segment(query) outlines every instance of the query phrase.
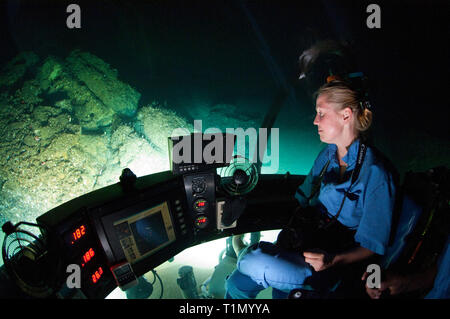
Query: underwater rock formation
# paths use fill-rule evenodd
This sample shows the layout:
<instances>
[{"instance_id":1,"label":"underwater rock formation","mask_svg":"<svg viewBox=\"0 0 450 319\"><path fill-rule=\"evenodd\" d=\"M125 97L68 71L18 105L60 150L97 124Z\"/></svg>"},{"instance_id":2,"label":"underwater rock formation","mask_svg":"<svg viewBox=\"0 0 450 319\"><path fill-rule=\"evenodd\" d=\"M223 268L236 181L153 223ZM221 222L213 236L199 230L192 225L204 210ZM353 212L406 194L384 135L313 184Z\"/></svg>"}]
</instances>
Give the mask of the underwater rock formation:
<instances>
[{"instance_id":1,"label":"underwater rock formation","mask_svg":"<svg viewBox=\"0 0 450 319\"><path fill-rule=\"evenodd\" d=\"M83 84L108 108L112 110L118 115L130 117L134 116L137 110L139 101L141 94L136 91L129 85L118 80L118 73L116 69L112 69L109 65L99 58L89 53L75 50L69 56L66 60L73 76Z\"/></svg>"},{"instance_id":2,"label":"underwater rock formation","mask_svg":"<svg viewBox=\"0 0 450 319\"><path fill-rule=\"evenodd\" d=\"M64 60L56 57L50 56L41 61L38 56L33 53L27 52L21 53L4 67L0 76L0 91L13 97L11 102L17 106L28 107L31 112L35 106L44 105L57 105L64 106L64 110L72 115L73 119L81 125L81 129L88 133L101 131L110 125L117 117L132 117L136 114L141 94L128 85L119 80L117 70L112 68L100 58L89 53L75 50Z\"/></svg>"},{"instance_id":3,"label":"underwater rock formation","mask_svg":"<svg viewBox=\"0 0 450 319\"><path fill-rule=\"evenodd\" d=\"M17 83L23 78L28 70L33 66L38 63L39 59L37 55L32 52L22 52L19 54L9 62L5 66L0 74L0 89L3 90L9 87L13 87Z\"/></svg>"},{"instance_id":4,"label":"underwater rock formation","mask_svg":"<svg viewBox=\"0 0 450 319\"><path fill-rule=\"evenodd\" d=\"M194 101L193 105L189 106L189 115L194 119L202 119L202 126L203 130L210 128L218 128L220 131L225 132L227 128L241 128L245 129L250 128L258 128L262 123L262 114L254 112L249 114L248 108L245 110L237 105L233 104L217 103L219 104L211 104L207 102L198 101Z\"/></svg>"},{"instance_id":5,"label":"underwater rock formation","mask_svg":"<svg viewBox=\"0 0 450 319\"><path fill-rule=\"evenodd\" d=\"M14 223L21 221L34 221L36 217L61 204L96 189L117 183L123 169L128 167L138 176L169 170L168 139L180 127L183 133L193 132L193 123L189 123L166 104L162 105L157 101L145 106L138 106L140 94L126 84L118 80L118 72L99 58L89 53L73 51L66 60L51 56L41 59L32 53L22 54L9 63L0 76L0 223L10 220ZM236 110L232 105L212 108L209 114L222 127L229 125L244 127L251 124L240 113L233 123L228 120Z\"/></svg>"},{"instance_id":6,"label":"underwater rock formation","mask_svg":"<svg viewBox=\"0 0 450 319\"><path fill-rule=\"evenodd\" d=\"M202 130L207 133L221 132L226 133L228 129L232 129L232 133L236 134L237 137L235 150L237 154L245 157L250 160L254 160L255 149L257 142L256 134L258 134L258 130L263 120L261 113L251 113L238 105L221 103L211 105L210 103L199 101L195 101L193 106L189 106L189 113L192 118L201 120ZM239 131L236 129L243 129Z\"/></svg>"},{"instance_id":7,"label":"underwater rock formation","mask_svg":"<svg viewBox=\"0 0 450 319\"><path fill-rule=\"evenodd\" d=\"M151 141L134 127L140 94L128 85L118 80L118 72L100 59L88 53L73 51L66 60L51 56L41 60L32 53L22 53L7 64L0 76L0 222L8 220L15 222L22 220L33 221L36 217L54 207L93 190L118 182L122 170L128 167L140 176L169 169L167 148L162 149L161 145L167 141L166 131L150 132L163 122L169 129L172 125L185 125L183 120L167 110L154 110L150 117L141 112L140 121ZM122 124L125 118L129 125Z\"/></svg>"},{"instance_id":8,"label":"underwater rock formation","mask_svg":"<svg viewBox=\"0 0 450 319\"><path fill-rule=\"evenodd\" d=\"M158 103L154 103L151 105L145 106L140 109L137 114L135 127L137 132L141 133L149 142L153 148L164 154L168 154L168 139L174 132L174 136L179 134L173 131L179 127L185 131L193 132L193 124L187 122L178 115L174 111L163 108ZM185 135L185 133L180 135Z\"/></svg>"},{"instance_id":9,"label":"underwater rock formation","mask_svg":"<svg viewBox=\"0 0 450 319\"><path fill-rule=\"evenodd\" d=\"M33 60L26 71L18 71L21 77L6 79L15 70L10 66L11 73L3 73L3 83L13 83L12 86L4 85L0 93L0 195L1 221L33 220L45 211L88 192L117 182L123 169L128 167L138 176L169 170L168 151L168 136L179 135L175 130L181 128L180 134L193 131L193 123L189 123L166 105L162 105L155 101L149 105L137 107L139 94L124 84L122 90L111 92L101 83L103 77L108 84L117 78L117 72L99 59L91 55L77 52L65 60L54 57L48 57L40 62ZM253 117L240 113L235 105L218 104L212 107L201 106L196 110L200 112L198 118L204 121L203 128L216 127L224 130L228 127L258 127ZM110 102L116 94L130 97L131 104L122 104L123 110L113 107ZM101 96L107 92L112 97L104 102ZM97 80L88 79L88 71L93 72ZM134 117L122 117L117 112L128 115L136 112ZM28 64L23 63L17 66L22 69ZM26 61L24 57L14 61Z\"/></svg>"}]
</instances>

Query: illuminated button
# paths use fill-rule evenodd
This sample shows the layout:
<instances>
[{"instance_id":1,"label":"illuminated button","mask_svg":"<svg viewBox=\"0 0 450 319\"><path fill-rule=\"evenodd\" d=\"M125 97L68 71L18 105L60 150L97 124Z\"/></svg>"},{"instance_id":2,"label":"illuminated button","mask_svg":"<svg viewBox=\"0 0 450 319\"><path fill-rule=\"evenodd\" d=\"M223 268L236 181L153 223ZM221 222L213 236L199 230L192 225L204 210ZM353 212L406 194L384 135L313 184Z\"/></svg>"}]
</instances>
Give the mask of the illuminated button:
<instances>
[{"instance_id":1,"label":"illuminated button","mask_svg":"<svg viewBox=\"0 0 450 319\"><path fill-rule=\"evenodd\" d=\"M183 213L181 212L176 215L179 217L183 217Z\"/></svg>"},{"instance_id":2,"label":"illuminated button","mask_svg":"<svg viewBox=\"0 0 450 319\"><path fill-rule=\"evenodd\" d=\"M185 219L183 218L179 219L180 224L181 223L184 223Z\"/></svg>"},{"instance_id":3,"label":"illuminated button","mask_svg":"<svg viewBox=\"0 0 450 319\"><path fill-rule=\"evenodd\" d=\"M199 215L195 220L195 226L198 228L202 229L207 227L209 222L208 218L204 215Z\"/></svg>"},{"instance_id":4,"label":"illuminated button","mask_svg":"<svg viewBox=\"0 0 450 319\"><path fill-rule=\"evenodd\" d=\"M201 212L205 211L208 207L208 202L204 199L200 198L195 201L193 206L195 211L200 212Z\"/></svg>"},{"instance_id":5,"label":"illuminated button","mask_svg":"<svg viewBox=\"0 0 450 319\"><path fill-rule=\"evenodd\" d=\"M180 200L175 200L175 205L179 205L180 204Z\"/></svg>"},{"instance_id":6,"label":"illuminated button","mask_svg":"<svg viewBox=\"0 0 450 319\"><path fill-rule=\"evenodd\" d=\"M181 211L182 209L182 207L181 206L177 206L176 209L177 211Z\"/></svg>"}]
</instances>

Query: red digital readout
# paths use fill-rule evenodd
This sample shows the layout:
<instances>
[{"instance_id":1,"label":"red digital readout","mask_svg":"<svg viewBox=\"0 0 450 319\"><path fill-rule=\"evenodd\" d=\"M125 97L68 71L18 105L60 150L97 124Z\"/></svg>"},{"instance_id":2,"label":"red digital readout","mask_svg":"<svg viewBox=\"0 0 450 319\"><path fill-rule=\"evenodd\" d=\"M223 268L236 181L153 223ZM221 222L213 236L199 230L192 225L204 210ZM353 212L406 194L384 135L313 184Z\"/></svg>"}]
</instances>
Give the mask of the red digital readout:
<instances>
[{"instance_id":1,"label":"red digital readout","mask_svg":"<svg viewBox=\"0 0 450 319\"><path fill-rule=\"evenodd\" d=\"M87 252L83 254L83 261L82 266L83 268L85 264L92 259L92 258L95 254L95 253L93 249L94 248L90 248Z\"/></svg>"},{"instance_id":2,"label":"red digital readout","mask_svg":"<svg viewBox=\"0 0 450 319\"><path fill-rule=\"evenodd\" d=\"M198 207L204 207L205 206L205 202L199 202L197 203Z\"/></svg>"},{"instance_id":3,"label":"red digital readout","mask_svg":"<svg viewBox=\"0 0 450 319\"><path fill-rule=\"evenodd\" d=\"M74 231L72 233L72 240L71 244L73 244L85 235L86 235L86 229L84 225L82 225Z\"/></svg>"},{"instance_id":4,"label":"red digital readout","mask_svg":"<svg viewBox=\"0 0 450 319\"><path fill-rule=\"evenodd\" d=\"M92 283L94 283L94 284L98 282L98 281L101 277L103 273L102 267L99 267L91 276Z\"/></svg>"},{"instance_id":5,"label":"red digital readout","mask_svg":"<svg viewBox=\"0 0 450 319\"><path fill-rule=\"evenodd\" d=\"M206 222L206 218L201 218L196 220L198 221L196 222L201 223L205 223Z\"/></svg>"}]
</instances>

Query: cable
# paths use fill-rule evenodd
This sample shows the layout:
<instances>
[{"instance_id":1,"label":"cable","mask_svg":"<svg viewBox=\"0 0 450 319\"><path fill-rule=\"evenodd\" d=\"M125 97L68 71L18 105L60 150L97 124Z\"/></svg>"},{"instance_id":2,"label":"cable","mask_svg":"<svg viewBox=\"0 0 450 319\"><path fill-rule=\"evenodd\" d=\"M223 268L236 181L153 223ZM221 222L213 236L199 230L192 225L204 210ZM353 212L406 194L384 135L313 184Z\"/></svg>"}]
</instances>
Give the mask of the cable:
<instances>
[{"instance_id":1,"label":"cable","mask_svg":"<svg viewBox=\"0 0 450 319\"><path fill-rule=\"evenodd\" d=\"M151 282L152 286L154 283L155 285L156 279L155 271L153 269L152 272L154 276L153 282Z\"/></svg>"},{"instance_id":2,"label":"cable","mask_svg":"<svg viewBox=\"0 0 450 319\"><path fill-rule=\"evenodd\" d=\"M159 299L162 299L164 291L163 283L161 278L154 269L153 271L152 269L152 273L153 273L155 279L154 281L155 283L157 277L159 281L161 286L161 291Z\"/></svg>"}]
</instances>

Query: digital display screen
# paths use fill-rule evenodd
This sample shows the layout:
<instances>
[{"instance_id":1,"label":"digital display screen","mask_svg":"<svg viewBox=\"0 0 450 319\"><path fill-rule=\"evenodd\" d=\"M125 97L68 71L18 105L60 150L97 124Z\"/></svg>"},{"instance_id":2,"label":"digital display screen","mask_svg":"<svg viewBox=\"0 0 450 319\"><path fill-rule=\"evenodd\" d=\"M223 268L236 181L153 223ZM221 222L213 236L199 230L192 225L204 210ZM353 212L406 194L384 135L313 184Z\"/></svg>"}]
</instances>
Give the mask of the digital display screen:
<instances>
[{"instance_id":1,"label":"digital display screen","mask_svg":"<svg viewBox=\"0 0 450 319\"><path fill-rule=\"evenodd\" d=\"M57 241L58 255L62 269L70 265L77 265L77 279L80 274L80 288L85 296L89 298L94 297L98 294L102 295L106 288L113 279L110 271L108 267L105 251L100 244L97 230L93 221L84 208L80 210L75 211L61 220L57 220L57 225L52 225L52 228L49 227L49 236L54 237ZM67 272L67 279L71 272ZM56 222L51 220L52 223Z\"/></svg>"},{"instance_id":2,"label":"digital display screen","mask_svg":"<svg viewBox=\"0 0 450 319\"><path fill-rule=\"evenodd\" d=\"M150 255L158 250L176 240L176 238L167 203L164 203L128 217L114 222L114 229L116 236L119 241L127 260L131 263Z\"/></svg>"},{"instance_id":3,"label":"digital display screen","mask_svg":"<svg viewBox=\"0 0 450 319\"><path fill-rule=\"evenodd\" d=\"M73 243L80 239L82 237L86 235L86 229L84 225L82 225L78 228L74 230L76 231L72 232L72 233Z\"/></svg>"},{"instance_id":4,"label":"digital display screen","mask_svg":"<svg viewBox=\"0 0 450 319\"><path fill-rule=\"evenodd\" d=\"M138 250L144 253L152 250L156 248L162 244L168 241L168 236L165 228L163 219L160 211L156 213L135 222L130 225L132 230L133 234L135 234L135 239Z\"/></svg>"},{"instance_id":5,"label":"digital display screen","mask_svg":"<svg viewBox=\"0 0 450 319\"><path fill-rule=\"evenodd\" d=\"M64 237L65 237L65 241L69 246L73 246L78 244L80 242L86 237L88 237L88 229L86 225L84 224L80 224L66 233Z\"/></svg>"},{"instance_id":6,"label":"digital display screen","mask_svg":"<svg viewBox=\"0 0 450 319\"><path fill-rule=\"evenodd\" d=\"M102 267L98 267L91 275L91 281L93 284L97 283L102 276L103 275L103 271Z\"/></svg>"},{"instance_id":7,"label":"digital display screen","mask_svg":"<svg viewBox=\"0 0 450 319\"><path fill-rule=\"evenodd\" d=\"M93 248L89 248L89 250L88 250L84 253L82 257L81 266L84 267L88 262L92 260L92 259L95 255L95 252Z\"/></svg>"}]
</instances>

